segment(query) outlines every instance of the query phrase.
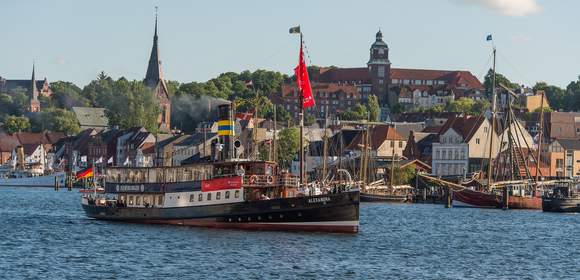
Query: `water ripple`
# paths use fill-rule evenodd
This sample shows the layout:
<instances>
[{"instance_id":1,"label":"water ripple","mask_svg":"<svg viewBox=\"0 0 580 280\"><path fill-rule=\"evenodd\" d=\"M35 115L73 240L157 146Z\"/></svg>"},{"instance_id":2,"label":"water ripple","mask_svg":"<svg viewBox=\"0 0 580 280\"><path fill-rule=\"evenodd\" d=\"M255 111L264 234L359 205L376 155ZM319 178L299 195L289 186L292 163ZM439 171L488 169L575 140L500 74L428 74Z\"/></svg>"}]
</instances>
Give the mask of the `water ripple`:
<instances>
[{"instance_id":1,"label":"water ripple","mask_svg":"<svg viewBox=\"0 0 580 280\"><path fill-rule=\"evenodd\" d=\"M580 279L580 215L563 215L543 213L538 211L511 211L468 209L446 209L438 205L407 205L363 204L361 208L361 232L357 235L307 233L260 232L114 223L88 219L83 214L78 193L37 188L0 188L0 279L157 279L161 278L208 279L550 279Z\"/></svg>"}]
</instances>

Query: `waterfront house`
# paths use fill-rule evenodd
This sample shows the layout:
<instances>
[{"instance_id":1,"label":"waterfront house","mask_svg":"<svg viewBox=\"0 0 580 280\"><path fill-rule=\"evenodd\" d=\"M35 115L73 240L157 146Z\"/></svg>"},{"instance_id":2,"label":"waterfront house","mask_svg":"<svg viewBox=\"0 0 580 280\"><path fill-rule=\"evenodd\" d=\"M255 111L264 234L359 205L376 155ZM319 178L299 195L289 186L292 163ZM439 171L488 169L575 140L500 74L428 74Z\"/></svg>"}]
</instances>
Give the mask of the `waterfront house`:
<instances>
[{"instance_id":1,"label":"waterfront house","mask_svg":"<svg viewBox=\"0 0 580 280\"><path fill-rule=\"evenodd\" d=\"M494 138L494 143L492 151L493 159L497 154L498 146L497 141L498 137L496 132L491 130L491 122L483 116L461 116L450 118L444 125L439 134L438 141L433 143L432 152L432 171L434 175L445 176L462 176L469 172L475 172L484 168L485 160L489 156L490 146L490 132Z\"/></svg>"}]
</instances>

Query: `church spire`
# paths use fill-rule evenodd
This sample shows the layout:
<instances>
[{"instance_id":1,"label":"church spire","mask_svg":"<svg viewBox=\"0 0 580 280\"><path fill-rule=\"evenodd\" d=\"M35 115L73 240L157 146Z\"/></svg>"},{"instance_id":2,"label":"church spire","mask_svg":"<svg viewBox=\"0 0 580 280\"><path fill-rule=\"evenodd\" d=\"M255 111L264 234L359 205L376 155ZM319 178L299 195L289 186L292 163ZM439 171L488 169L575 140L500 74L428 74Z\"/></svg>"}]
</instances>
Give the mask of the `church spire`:
<instances>
[{"instance_id":1,"label":"church spire","mask_svg":"<svg viewBox=\"0 0 580 280\"><path fill-rule=\"evenodd\" d=\"M38 100L38 96L39 92L37 88L35 76L35 64L33 60L33 65L31 81L31 85L29 95L30 93L30 102L28 110L33 113L41 111L40 110L40 101Z\"/></svg>"},{"instance_id":2,"label":"church spire","mask_svg":"<svg viewBox=\"0 0 580 280\"><path fill-rule=\"evenodd\" d=\"M31 81L31 88L30 86L31 91L30 93L32 101L33 100L37 100L38 98L38 91L36 83L35 74L35 63L33 60L33 65Z\"/></svg>"},{"instance_id":3,"label":"church spire","mask_svg":"<svg viewBox=\"0 0 580 280\"><path fill-rule=\"evenodd\" d=\"M145 79L144 82L149 87L156 87L159 81L163 79L163 76L161 67L161 63L159 59L158 39L158 35L157 31L158 27L157 12L157 7L155 7L155 25L153 41L153 45L149 61Z\"/></svg>"}]
</instances>

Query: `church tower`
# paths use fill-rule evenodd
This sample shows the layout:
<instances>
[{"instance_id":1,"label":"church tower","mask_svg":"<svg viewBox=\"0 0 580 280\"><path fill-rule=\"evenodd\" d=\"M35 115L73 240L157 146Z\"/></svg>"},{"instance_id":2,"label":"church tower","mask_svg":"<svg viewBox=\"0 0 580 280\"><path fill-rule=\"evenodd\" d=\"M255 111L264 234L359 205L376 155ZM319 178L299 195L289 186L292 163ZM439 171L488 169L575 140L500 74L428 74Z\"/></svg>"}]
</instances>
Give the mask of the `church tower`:
<instances>
[{"instance_id":1,"label":"church tower","mask_svg":"<svg viewBox=\"0 0 580 280\"><path fill-rule=\"evenodd\" d=\"M29 112L40 112L40 101L38 100L39 92L37 88L35 77L35 66L33 62L32 76L31 79L31 84L29 92L30 100L29 109L28 107Z\"/></svg>"},{"instance_id":2,"label":"church tower","mask_svg":"<svg viewBox=\"0 0 580 280\"><path fill-rule=\"evenodd\" d=\"M389 48L382 38L382 32L379 30L376 34L376 41L371 45L370 52L370 58L367 64L370 78L371 76L372 88L372 94L377 95L381 108L386 108L394 106L396 99L389 93L390 79L390 68L391 64L388 57Z\"/></svg>"},{"instance_id":3,"label":"church tower","mask_svg":"<svg viewBox=\"0 0 580 280\"><path fill-rule=\"evenodd\" d=\"M158 102L160 113L157 120L158 126L160 132L170 132L170 126L171 104L166 84L163 77L161 62L159 59L158 38L157 29L157 14L156 12L155 21L155 27L153 41L153 45L144 82L144 83L148 88L152 89Z\"/></svg>"}]
</instances>

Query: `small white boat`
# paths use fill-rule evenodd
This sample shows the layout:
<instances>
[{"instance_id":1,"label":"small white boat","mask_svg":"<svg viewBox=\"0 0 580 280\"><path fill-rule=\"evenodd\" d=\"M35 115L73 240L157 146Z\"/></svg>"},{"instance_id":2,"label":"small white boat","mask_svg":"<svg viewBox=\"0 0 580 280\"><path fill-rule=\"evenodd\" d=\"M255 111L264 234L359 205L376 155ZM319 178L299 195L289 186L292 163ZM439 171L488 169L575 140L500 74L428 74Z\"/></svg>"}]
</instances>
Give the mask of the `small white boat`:
<instances>
[{"instance_id":1,"label":"small white boat","mask_svg":"<svg viewBox=\"0 0 580 280\"><path fill-rule=\"evenodd\" d=\"M65 187L65 182L66 172L57 172L47 175L32 176L31 174L23 173L15 173L0 175L0 187L5 186L47 187L54 187L56 181L61 186Z\"/></svg>"}]
</instances>

